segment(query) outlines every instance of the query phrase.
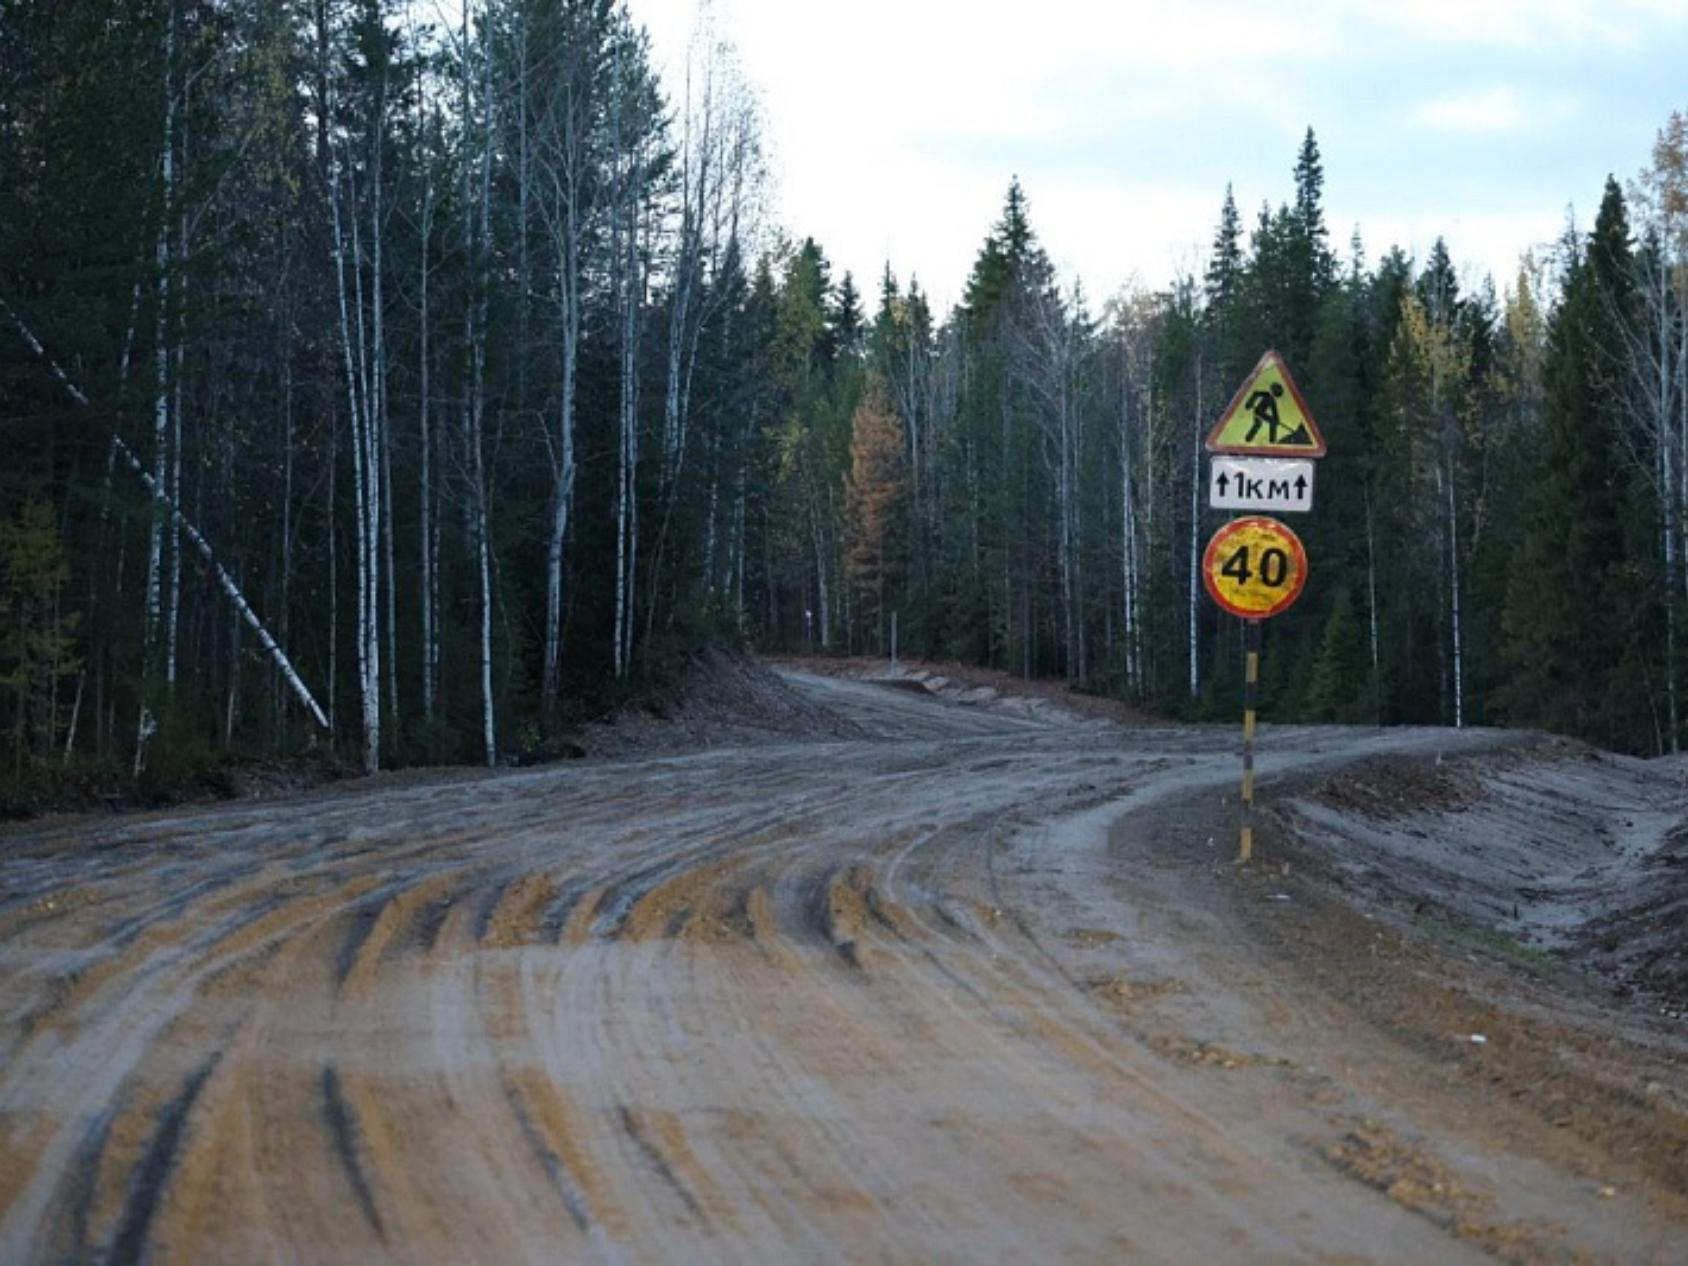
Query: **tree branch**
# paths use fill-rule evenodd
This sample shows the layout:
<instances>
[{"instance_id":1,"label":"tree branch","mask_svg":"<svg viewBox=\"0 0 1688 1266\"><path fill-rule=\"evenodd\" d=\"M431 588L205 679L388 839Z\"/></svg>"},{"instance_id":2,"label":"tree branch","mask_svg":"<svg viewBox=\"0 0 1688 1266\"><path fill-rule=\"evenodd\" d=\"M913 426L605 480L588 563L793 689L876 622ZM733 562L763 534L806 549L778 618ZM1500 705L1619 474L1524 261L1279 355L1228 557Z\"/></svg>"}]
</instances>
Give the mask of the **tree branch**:
<instances>
[{"instance_id":1,"label":"tree branch","mask_svg":"<svg viewBox=\"0 0 1688 1266\"><path fill-rule=\"evenodd\" d=\"M293 691L323 730L330 728L327 718L285 653L271 635L203 536L156 481L121 437L114 432L112 438L117 450L155 498L167 507L174 523L197 548L238 613L254 631L264 649L277 664ZM0 311L76 402L86 408L93 408L90 399L50 356L40 341L6 301L0 297Z\"/></svg>"}]
</instances>

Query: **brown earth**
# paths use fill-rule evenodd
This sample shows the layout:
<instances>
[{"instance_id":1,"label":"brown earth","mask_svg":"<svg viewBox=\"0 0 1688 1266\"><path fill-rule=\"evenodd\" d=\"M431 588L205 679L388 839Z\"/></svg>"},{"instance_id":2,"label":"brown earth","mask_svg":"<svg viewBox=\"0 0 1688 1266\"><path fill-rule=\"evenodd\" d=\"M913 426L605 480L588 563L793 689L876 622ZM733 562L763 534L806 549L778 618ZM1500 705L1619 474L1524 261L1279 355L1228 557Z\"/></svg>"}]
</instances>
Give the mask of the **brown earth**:
<instances>
[{"instance_id":1,"label":"brown earth","mask_svg":"<svg viewBox=\"0 0 1688 1266\"><path fill-rule=\"evenodd\" d=\"M787 656L769 662L824 676L863 680L929 694L973 707L1000 704L1041 706L1074 717L1136 725L1159 723L1159 718L1120 699L1079 691L1056 679L1026 678L1000 670L953 662L903 657L894 668L885 658L860 657Z\"/></svg>"},{"instance_id":2,"label":"brown earth","mask_svg":"<svg viewBox=\"0 0 1688 1266\"><path fill-rule=\"evenodd\" d=\"M689 658L677 685L663 696L629 704L610 717L578 727L567 736L576 756L623 758L767 743L859 738L863 735L848 717L822 706L769 671L755 657L711 647Z\"/></svg>"},{"instance_id":3,"label":"brown earth","mask_svg":"<svg viewBox=\"0 0 1688 1266\"><path fill-rule=\"evenodd\" d=\"M747 745L705 725L700 751L467 778L382 780L273 802L37 824L0 833L0 1261L647 1261L1678 1262L1688 1228L1688 1051L1675 988L1684 771L1498 733L1266 727L1261 737L1264 812L1255 865L1234 867L1235 734L1228 729L1121 723L1054 691L1035 697L918 666L918 689L786 669Z\"/></svg>"}]
</instances>

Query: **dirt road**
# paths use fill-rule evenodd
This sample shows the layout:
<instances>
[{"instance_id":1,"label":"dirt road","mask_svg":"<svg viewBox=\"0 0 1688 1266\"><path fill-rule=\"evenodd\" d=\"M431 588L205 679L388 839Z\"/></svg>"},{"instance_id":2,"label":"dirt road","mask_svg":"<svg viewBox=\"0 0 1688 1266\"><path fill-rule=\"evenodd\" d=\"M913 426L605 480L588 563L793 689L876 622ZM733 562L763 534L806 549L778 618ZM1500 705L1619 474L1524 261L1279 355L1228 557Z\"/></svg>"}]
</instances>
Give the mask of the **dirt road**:
<instances>
[{"instance_id":1,"label":"dirt road","mask_svg":"<svg viewBox=\"0 0 1688 1266\"><path fill-rule=\"evenodd\" d=\"M426 784L380 783L279 802L37 826L0 835L0 1260L8 1262L1237 1262L1684 1261L1688 1222L1673 1172L1529 1122L1498 1130L1463 1090L1439 1090L1448 1061L1487 1058L1463 1033L1407 1040L1267 949L1275 910L1315 904L1272 864L1236 878L1222 798L1237 778L1231 730L1110 726L1039 707L962 706L879 685L791 673L788 680L870 735ZM1339 769L1368 756L1433 759L1515 743L1491 732L1274 730L1263 741L1266 778ZM1657 1038L1663 1103L1681 1103L1679 1047ZM1375 962L1370 924L1345 914L1361 930L1340 953Z\"/></svg>"}]
</instances>

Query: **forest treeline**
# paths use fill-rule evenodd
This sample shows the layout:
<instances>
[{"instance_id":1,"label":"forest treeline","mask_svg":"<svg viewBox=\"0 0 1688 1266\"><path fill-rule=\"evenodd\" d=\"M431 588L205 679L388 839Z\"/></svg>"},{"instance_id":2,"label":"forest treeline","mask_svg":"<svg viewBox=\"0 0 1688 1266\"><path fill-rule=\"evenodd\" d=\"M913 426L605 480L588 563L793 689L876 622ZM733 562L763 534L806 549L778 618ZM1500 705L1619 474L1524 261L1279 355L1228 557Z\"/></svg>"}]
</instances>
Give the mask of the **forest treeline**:
<instances>
[{"instance_id":1,"label":"forest treeline","mask_svg":"<svg viewBox=\"0 0 1688 1266\"><path fill-rule=\"evenodd\" d=\"M1065 678L1184 717L1231 717L1239 700L1241 629L1202 596L1198 555L1222 516L1206 509L1204 435L1265 348L1285 356L1329 443L1313 514L1297 519L1312 562L1307 594L1267 628L1261 703L1273 720L1540 725L1630 752L1677 748L1688 494L1688 123L1670 118L1647 171L1604 189L1596 219L1496 286L1465 284L1440 241L1425 259L1332 245L1314 133L1294 158L1294 199L1247 223L1227 189L1204 272L1097 302L1056 276L1017 181L977 253L960 303L938 314L913 279L836 277L820 243L788 239L770 219L758 108L726 42L703 25L676 83L659 80L646 37L613 0L453 0L449 16L379 0L0 0L0 781L22 788L86 774L155 780L218 755L331 746L365 765L542 757L571 723L665 677L708 641L837 652L904 651Z\"/></svg>"}]
</instances>

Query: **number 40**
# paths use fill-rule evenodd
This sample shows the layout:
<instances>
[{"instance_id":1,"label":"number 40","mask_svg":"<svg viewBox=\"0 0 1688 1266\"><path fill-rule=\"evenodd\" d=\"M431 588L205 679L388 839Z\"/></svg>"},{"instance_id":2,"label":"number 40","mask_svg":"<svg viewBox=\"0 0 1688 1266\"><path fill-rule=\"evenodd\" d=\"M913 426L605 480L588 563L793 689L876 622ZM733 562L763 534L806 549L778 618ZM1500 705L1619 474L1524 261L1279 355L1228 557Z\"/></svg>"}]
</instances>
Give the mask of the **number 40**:
<instances>
[{"instance_id":1,"label":"number 40","mask_svg":"<svg viewBox=\"0 0 1688 1266\"><path fill-rule=\"evenodd\" d=\"M1268 588L1282 588L1288 580L1290 562L1287 552L1274 546L1263 550L1260 556L1258 573L1260 582ZM1226 561L1220 569L1221 574L1231 577L1241 585L1247 585L1254 579L1255 573L1251 568L1250 559L1251 547L1246 545L1237 549Z\"/></svg>"}]
</instances>

